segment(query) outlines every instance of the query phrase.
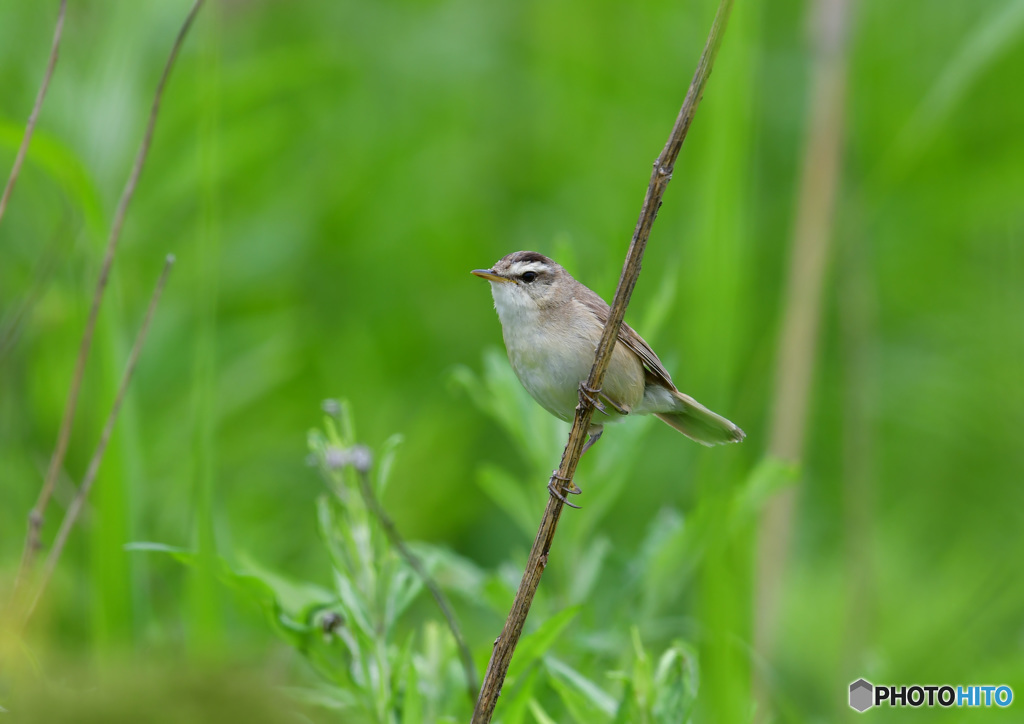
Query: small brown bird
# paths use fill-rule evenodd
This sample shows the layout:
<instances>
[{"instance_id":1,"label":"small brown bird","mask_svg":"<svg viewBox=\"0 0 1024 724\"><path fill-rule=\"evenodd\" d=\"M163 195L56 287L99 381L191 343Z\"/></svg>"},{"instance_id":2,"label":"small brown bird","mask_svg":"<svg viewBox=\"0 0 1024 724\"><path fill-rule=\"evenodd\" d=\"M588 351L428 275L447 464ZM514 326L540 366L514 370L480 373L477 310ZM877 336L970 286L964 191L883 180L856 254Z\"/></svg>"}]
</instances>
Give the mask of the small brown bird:
<instances>
[{"instance_id":1,"label":"small brown bird","mask_svg":"<svg viewBox=\"0 0 1024 724\"><path fill-rule=\"evenodd\" d=\"M562 266L538 252L520 251L505 256L490 269L471 271L474 275L489 280L511 366L523 386L540 405L561 420L570 421L575 413L580 383L588 378L610 308L597 294L573 278ZM627 415L651 414L697 442L708 446L744 440L745 433L737 426L678 390L655 352L628 324L622 324L597 404L585 451L601 436L604 424Z\"/></svg>"}]
</instances>

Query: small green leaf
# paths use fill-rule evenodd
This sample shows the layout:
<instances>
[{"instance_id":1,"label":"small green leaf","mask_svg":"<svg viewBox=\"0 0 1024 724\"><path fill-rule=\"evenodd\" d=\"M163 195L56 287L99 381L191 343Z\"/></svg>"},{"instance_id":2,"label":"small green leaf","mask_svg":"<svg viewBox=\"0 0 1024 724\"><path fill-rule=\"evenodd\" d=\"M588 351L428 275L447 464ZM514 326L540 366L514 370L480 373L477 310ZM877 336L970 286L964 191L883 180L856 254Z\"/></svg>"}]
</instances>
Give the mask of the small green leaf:
<instances>
[{"instance_id":1,"label":"small green leaf","mask_svg":"<svg viewBox=\"0 0 1024 724\"><path fill-rule=\"evenodd\" d=\"M473 601L478 601L488 575L473 561L447 549L420 542L411 542L407 544L415 555L419 557L426 569L443 589L456 592Z\"/></svg>"},{"instance_id":2,"label":"small green leaf","mask_svg":"<svg viewBox=\"0 0 1024 724\"><path fill-rule=\"evenodd\" d=\"M410 569L404 566L390 577L386 600L385 627L391 627L408 607L423 589L423 581Z\"/></svg>"},{"instance_id":3,"label":"small green leaf","mask_svg":"<svg viewBox=\"0 0 1024 724\"><path fill-rule=\"evenodd\" d=\"M568 595L568 600L574 604L579 604L584 602L589 598L600 575L606 557L613 547L607 537L601 536L594 540L585 547L581 556L576 559L573 563Z\"/></svg>"},{"instance_id":4,"label":"small green leaf","mask_svg":"<svg viewBox=\"0 0 1024 724\"><path fill-rule=\"evenodd\" d=\"M633 696L634 692L631 681L626 679L623 694L619 701L618 706L613 724L629 724L634 720L633 711Z\"/></svg>"},{"instance_id":5,"label":"small green leaf","mask_svg":"<svg viewBox=\"0 0 1024 724\"><path fill-rule=\"evenodd\" d=\"M642 643L638 627L634 625L631 629L631 634L635 655L632 677L632 688L635 693L637 704L643 712L649 710L653 685L650 662Z\"/></svg>"},{"instance_id":6,"label":"small green leaf","mask_svg":"<svg viewBox=\"0 0 1024 724\"><path fill-rule=\"evenodd\" d=\"M374 627L371 622L370 614L366 605L347 577L336 571L335 579L338 592L345 611L346 617L357 626L364 635L370 640L374 640Z\"/></svg>"},{"instance_id":7,"label":"small green leaf","mask_svg":"<svg viewBox=\"0 0 1024 724\"><path fill-rule=\"evenodd\" d=\"M535 699L530 699L529 706L531 712L535 718L537 724L558 724L550 715L548 715L538 701Z\"/></svg>"},{"instance_id":8,"label":"small green leaf","mask_svg":"<svg viewBox=\"0 0 1024 724\"><path fill-rule=\"evenodd\" d=\"M496 574L492 573L484 581L481 592L482 601L498 614L504 616L507 612L515 591L515 586L510 584L500 573Z\"/></svg>"},{"instance_id":9,"label":"small green leaf","mask_svg":"<svg viewBox=\"0 0 1024 724\"><path fill-rule=\"evenodd\" d=\"M191 558L195 556L194 552L184 548L172 546L156 542L144 542L131 542L124 545L123 550L133 552L155 552L166 553L179 560L186 563L191 563Z\"/></svg>"},{"instance_id":10,"label":"small green leaf","mask_svg":"<svg viewBox=\"0 0 1024 724\"><path fill-rule=\"evenodd\" d=\"M402 664L400 671L404 671L404 675L401 724L420 724L424 723L423 712L423 697L419 689L419 679L417 670L411 654L412 646L412 636L406 648L407 655L403 657Z\"/></svg>"},{"instance_id":11,"label":"small green leaf","mask_svg":"<svg viewBox=\"0 0 1024 724\"><path fill-rule=\"evenodd\" d=\"M224 584L244 593L262 609L273 629L296 648L303 651L307 649L313 629L282 603L281 595L274 585L284 583L282 578L269 575L265 577L256 572L241 572L234 570L222 557L213 557L216 576ZM205 565L205 559L197 553L163 544L148 542L138 542L125 545L126 550L164 553L189 566ZM294 597L294 604L300 601L304 605L323 605L333 601L333 596L328 592L321 590L314 592L308 590L300 597L294 588L285 587L281 589L285 595Z\"/></svg>"},{"instance_id":12,"label":"small green leaf","mask_svg":"<svg viewBox=\"0 0 1024 724\"><path fill-rule=\"evenodd\" d=\"M536 534L538 517L536 508L531 503L521 482L502 469L492 465L483 465L478 472L477 481L480 488L513 520L529 540Z\"/></svg>"},{"instance_id":13,"label":"small green leaf","mask_svg":"<svg viewBox=\"0 0 1024 724\"><path fill-rule=\"evenodd\" d=\"M339 425L338 436L342 447L346 449L356 444L357 439L354 419L350 402L344 398L339 401L339 411L338 416Z\"/></svg>"},{"instance_id":14,"label":"small green leaf","mask_svg":"<svg viewBox=\"0 0 1024 724\"><path fill-rule=\"evenodd\" d=\"M658 724L675 724L688 721L696 704L698 682L697 653L691 646L681 642L677 642L661 656L654 678L655 692L652 710Z\"/></svg>"},{"instance_id":15,"label":"small green leaf","mask_svg":"<svg viewBox=\"0 0 1024 724\"><path fill-rule=\"evenodd\" d=\"M520 674L528 666L544 656L564 630L572 621L580 611L580 605L564 609L541 624L535 631L521 639L516 648L515 654L508 669L507 677L512 678Z\"/></svg>"},{"instance_id":16,"label":"small green leaf","mask_svg":"<svg viewBox=\"0 0 1024 724\"><path fill-rule=\"evenodd\" d=\"M539 665L530 668L526 674L507 687L499 700L500 716L499 721L503 724L520 724L524 722L529 704L533 697L533 692L540 670Z\"/></svg>"},{"instance_id":17,"label":"small green leaf","mask_svg":"<svg viewBox=\"0 0 1024 724\"><path fill-rule=\"evenodd\" d=\"M466 365L458 365L453 369L449 379L452 385L460 388L466 392L477 409L493 417L493 401L488 394L481 379Z\"/></svg>"},{"instance_id":18,"label":"small green leaf","mask_svg":"<svg viewBox=\"0 0 1024 724\"><path fill-rule=\"evenodd\" d=\"M329 590L311 583L293 581L266 568L245 554L241 554L238 567L236 574L253 576L261 580L273 590L277 599L286 610L296 611L308 608L312 606L320 606L328 604L336 600L336 596Z\"/></svg>"},{"instance_id":19,"label":"small green leaf","mask_svg":"<svg viewBox=\"0 0 1024 724\"><path fill-rule=\"evenodd\" d=\"M378 494L382 494L390 480L390 478L398 448L405 439L401 434L396 434L389 437L384 443L378 455L379 460L376 479Z\"/></svg>"},{"instance_id":20,"label":"small green leaf","mask_svg":"<svg viewBox=\"0 0 1024 724\"><path fill-rule=\"evenodd\" d=\"M314 687L282 687L281 690L295 701L306 704L334 711L344 711L355 707L358 703L356 697L346 690L337 687L318 686Z\"/></svg>"},{"instance_id":21,"label":"small green leaf","mask_svg":"<svg viewBox=\"0 0 1024 724\"><path fill-rule=\"evenodd\" d=\"M770 497L799 480L799 467L795 464L770 457L765 457L750 473L737 492L732 506L732 525L738 525L749 520L759 512Z\"/></svg>"},{"instance_id":22,"label":"small green leaf","mask_svg":"<svg viewBox=\"0 0 1024 724\"><path fill-rule=\"evenodd\" d=\"M547 656L544 663L552 676L552 684L560 694L577 721L594 721L595 712L610 717L614 716L617 708L615 700L592 681L575 669L552 656ZM572 692L577 694L587 703L587 711L573 711L578 704L578 698L571 696Z\"/></svg>"}]
</instances>

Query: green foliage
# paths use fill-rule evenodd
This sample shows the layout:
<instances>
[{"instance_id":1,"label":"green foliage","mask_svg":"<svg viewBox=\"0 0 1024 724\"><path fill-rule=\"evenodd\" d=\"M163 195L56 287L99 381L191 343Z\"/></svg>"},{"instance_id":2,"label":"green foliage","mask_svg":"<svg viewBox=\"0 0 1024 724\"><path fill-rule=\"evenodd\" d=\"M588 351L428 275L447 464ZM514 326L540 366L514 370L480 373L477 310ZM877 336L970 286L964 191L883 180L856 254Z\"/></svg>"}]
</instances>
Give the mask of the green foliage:
<instances>
[{"instance_id":1,"label":"green foliage","mask_svg":"<svg viewBox=\"0 0 1024 724\"><path fill-rule=\"evenodd\" d=\"M499 350L500 333L485 286L467 273L519 248L545 251L610 299L653 161L676 114L713 13L715 1L622 4L302 1L206 3L171 79L105 299L66 463L43 532L48 545L88 463L157 269L168 251L179 257L95 488L16 663L1 669L0 704L13 711L12 668L31 678L57 680L54 658L71 657L100 672L126 654L178 668L241 660L351 719L375 710L379 687L360 693L345 642L324 635L317 616L351 606L369 622L394 620L383 659L402 719L438 717L436 691L451 687L455 713L467 706L457 673L414 663L451 660L450 638L423 590L393 615L417 584L397 562L352 578L343 600L332 556L344 556L346 514L303 465L311 407L328 393L344 394L360 414L360 440L378 453L373 477L387 509L452 598L481 669L507 610L564 440L564 427L522 394ZM656 714L659 661L676 650L662 682L682 681L695 722L749 721L751 670L762 670L783 722L839 721L847 712L843 691L851 680L986 682L1024 679L1018 631L1024 583L1014 551L1023 548L1024 325L1024 96L1015 91L1024 62L1024 2L854 2L835 230L799 480L765 456L779 326L813 77L806 2L738 3L655 227L628 319L653 345L683 390L742 425L749 438L735 449L700 450L655 421L633 420L610 429L580 467L583 511L566 512L526 635L570 609L574 620L505 687L497 713L507 722L606 720L610 696L619 722ZM191 0L120 3L69 2L64 44L35 138L0 232L0 600L6 600L24 541L25 523L55 440L105 239L170 43ZM7 175L42 76L58 1L0 0L0 176ZM795 495L787 576L780 586L777 660L752 662L754 523L765 498L786 487ZM189 562L124 551L130 541L164 541ZM406 442L388 464L385 443L397 431ZM685 682L683 662L699 671L700 688Z\"/></svg>"},{"instance_id":2,"label":"green foliage","mask_svg":"<svg viewBox=\"0 0 1024 724\"><path fill-rule=\"evenodd\" d=\"M358 445L349 405L328 400L324 429L309 432L311 459L329 490L317 500L319 531L332 568L333 589L287 579L249 560L235 567L218 558L216 572L221 581L257 604L278 636L300 653L323 680L321 685L292 691L296 699L380 724L457 721L470 714L452 635L434 616L417 622L409 617L410 608L423 591L423 582L397 551L362 495L360 477L376 467L373 486L378 496L384 489L399 440L391 437L376 464L368 448ZM658 563L672 557L685 568L685 559L697 557L670 534L681 529L680 516L667 511L655 520L638 553L613 564L607 538L577 539L557 547L573 564L549 567L571 574L545 583L545 592L530 618L534 628L519 641L498 711L498 722L520 722L528 711L535 720L611 722L622 720L669 724L690 721L697 690L697 653L693 646L677 640L669 645L653 668L637 625L628 632L595 628L593 617L580 618L601 576L635 579L603 604L624 613L634 607L652 614ZM479 596L489 576L454 554L420 544L415 548L452 590L471 600ZM465 370L458 374L471 393L480 385L490 390L494 402L512 404L522 388L504 384L507 373L494 365L482 382ZM166 553L192 567L204 565L201 554L154 543L136 543L128 549ZM491 468L481 479L520 489L522 484L510 474ZM497 614L504 614L510 590L489 601ZM601 668L611 661L632 662L624 673ZM563 659L559 650L588 665L589 675ZM610 481L598 497L618 495L623 486ZM619 641L595 647L586 641L603 634ZM518 421L510 421L509 434L524 432ZM750 500L749 485L737 499ZM622 626L627 619L621 612L615 619Z\"/></svg>"},{"instance_id":3,"label":"green foliage","mask_svg":"<svg viewBox=\"0 0 1024 724\"><path fill-rule=\"evenodd\" d=\"M9 712L0 707L0 714L6 719L26 724L136 724L142 721L153 724L217 724L227 721L242 721L254 724L311 724L313 709L298 706L259 678L240 672L229 672L198 666L186 668L162 667L153 662L142 664L124 662L102 676L87 668L64 668L51 672L50 682L21 687Z\"/></svg>"},{"instance_id":4,"label":"green foliage","mask_svg":"<svg viewBox=\"0 0 1024 724\"><path fill-rule=\"evenodd\" d=\"M636 550L612 556L613 546L605 535L595 532L602 518L620 506L627 487L640 470L641 438L652 420L642 417L614 427L586 457L584 513L569 512L562 525L530 617L544 620L539 629L520 643L509 671L510 693L499 700L497 715L516 723L527 709L539 723L555 715L555 721L640 721L658 723L690 721L697 695L698 649L691 643L667 640L653 623L670 611L691 583L690 575L701 562L705 547L727 541L747 530L767 498L795 479L794 471L776 461L765 461L729 496L723 513L716 501L700 504L686 519L672 508L664 508L650 523ZM534 534L547 492L543 484L566 439L566 424L551 424L552 417L531 402L498 350L486 352L481 378L467 368L458 368L452 376L474 401L502 427L529 469L522 479L494 465L483 465L478 476L479 487L514 521L528 542ZM642 631L664 650L653 671L642 638ZM557 695L554 703L537 699L540 685L545 684ZM583 673L560 657L559 651L568 651L589 673ZM625 675L608 668L633 660ZM572 621L566 632L572 644L560 643L562 628ZM531 453L537 449L551 449L547 459ZM599 600L595 593L602 580L619 583L600 587ZM531 667L536 659L545 663L539 672ZM588 608L591 615L577 619L577 615ZM618 700L607 692L619 690Z\"/></svg>"},{"instance_id":5,"label":"green foliage","mask_svg":"<svg viewBox=\"0 0 1024 724\"><path fill-rule=\"evenodd\" d=\"M380 724L449 722L470 712L454 642L449 632L432 619L415 626L402 626L411 605L423 590L423 583L391 543L360 491L360 477L376 466L373 485L378 496L386 485L399 439L393 436L384 446L376 464L369 450L356 444L355 430L348 405L328 400L324 429L309 432L311 458L329 490L316 501L319 532L332 567L332 590L310 583L296 583L251 561L235 568L218 559L217 572L219 579L257 604L275 632L304 657L325 683L315 688L292 691L303 702L346 712L345 716ZM129 545L130 550L164 552L191 566L202 566L203 555L159 544L140 543ZM475 574L470 563L419 547L433 567L468 568Z\"/></svg>"}]
</instances>

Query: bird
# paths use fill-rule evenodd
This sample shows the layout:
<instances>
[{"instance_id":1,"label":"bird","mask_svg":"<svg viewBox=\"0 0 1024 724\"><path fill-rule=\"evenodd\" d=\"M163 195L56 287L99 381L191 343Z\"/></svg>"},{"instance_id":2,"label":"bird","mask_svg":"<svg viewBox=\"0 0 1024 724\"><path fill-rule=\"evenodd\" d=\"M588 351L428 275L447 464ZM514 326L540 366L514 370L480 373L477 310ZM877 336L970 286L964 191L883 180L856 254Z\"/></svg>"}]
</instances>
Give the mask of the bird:
<instances>
[{"instance_id":1,"label":"bird","mask_svg":"<svg viewBox=\"0 0 1024 724\"><path fill-rule=\"evenodd\" d=\"M470 273L489 282L509 361L518 379L533 399L554 416L567 422L574 417L582 384L588 379L598 344L611 311L607 303L552 259L534 251L517 251L502 258L489 269L475 269ZM651 414L689 438L705 446L741 442L746 434L736 425L679 390L654 350L630 325L622 323L601 390L593 398L597 414L592 418L584 453L602 436L604 424L633 415Z\"/></svg>"}]
</instances>

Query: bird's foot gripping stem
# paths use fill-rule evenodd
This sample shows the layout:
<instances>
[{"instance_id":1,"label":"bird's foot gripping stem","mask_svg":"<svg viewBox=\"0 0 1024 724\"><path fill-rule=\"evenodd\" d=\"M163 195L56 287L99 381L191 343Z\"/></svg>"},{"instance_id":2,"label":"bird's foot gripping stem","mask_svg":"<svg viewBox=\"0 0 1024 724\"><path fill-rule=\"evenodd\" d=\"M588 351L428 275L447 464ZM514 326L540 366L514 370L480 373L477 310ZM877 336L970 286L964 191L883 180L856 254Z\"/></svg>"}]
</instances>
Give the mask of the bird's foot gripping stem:
<instances>
[{"instance_id":1,"label":"bird's foot gripping stem","mask_svg":"<svg viewBox=\"0 0 1024 724\"><path fill-rule=\"evenodd\" d=\"M629 406L623 405L618 403L609 397L604 395L601 388L596 389L588 386L587 381L580 382L579 395L581 402L585 399L591 403L595 409L605 415L610 415L606 407L609 406L617 413L624 416L630 414L631 410Z\"/></svg>"},{"instance_id":2,"label":"bird's foot gripping stem","mask_svg":"<svg viewBox=\"0 0 1024 724\"><path fill-rule=\"evenodd\" d=\"M559 475L557 470L552 473L548 486L549 493L566 505L579 510L582 507L569 502L565 496L559 489L558 482L567 484L566 493L576 495L583 492L571 479Z\"/></svg>"},{"instance_id":3,"label":"bird's foot gripping stem","mask_svg":"<svg viewBox=\"0 0 1024 724\"><path fill-rule=\"evenodd\" d=\"M590 402L595 409L603 414L608 415L606 408L600 397L602 390L599 388L592 388L588 385L586 380L580 382L579 393L581 403L584 399Z\"/></svg>"}]
</instances>

